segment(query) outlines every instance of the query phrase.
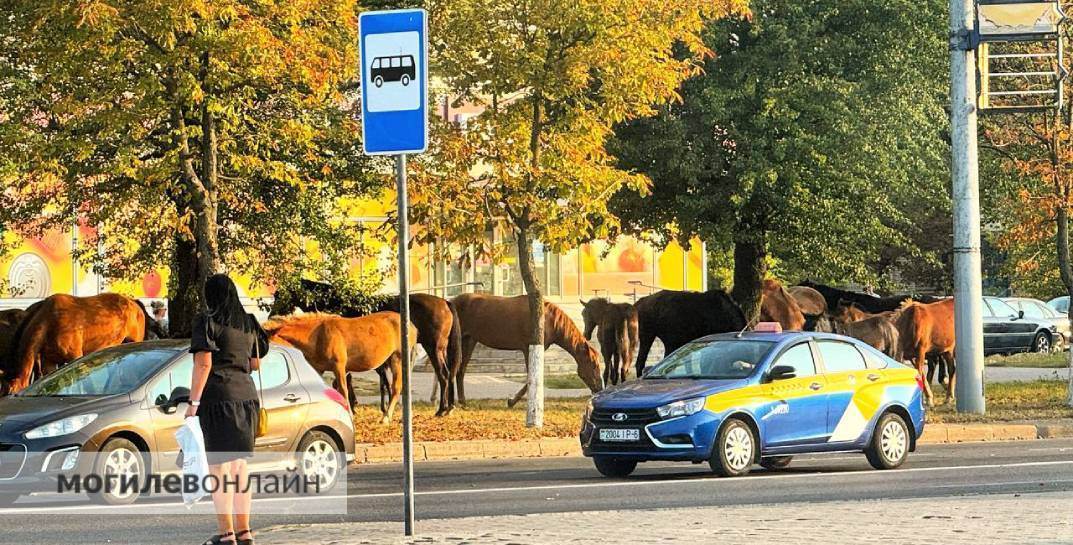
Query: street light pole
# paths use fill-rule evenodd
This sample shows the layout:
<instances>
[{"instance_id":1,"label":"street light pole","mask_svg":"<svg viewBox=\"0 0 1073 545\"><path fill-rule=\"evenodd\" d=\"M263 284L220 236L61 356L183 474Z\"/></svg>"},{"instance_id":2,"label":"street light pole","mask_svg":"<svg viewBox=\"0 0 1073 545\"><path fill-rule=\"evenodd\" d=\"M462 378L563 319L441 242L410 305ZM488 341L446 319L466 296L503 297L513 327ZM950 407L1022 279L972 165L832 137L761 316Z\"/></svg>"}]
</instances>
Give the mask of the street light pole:
<instances>
[{"instance_id":1,"label":"street light pole","mask_svg":"<svg viewBox=\"0 0 1073 545\"><path fill-rule=\"evenodd\" d=\"M975 53L971 30L974 24L975 10L972 0L950 0L951 147L952 155L953 246L956 356L956 394L958 411L983 414L985 410L983 387L982 286L981 273L979 185L978 173Z\"/></svg>"}]
</instances>

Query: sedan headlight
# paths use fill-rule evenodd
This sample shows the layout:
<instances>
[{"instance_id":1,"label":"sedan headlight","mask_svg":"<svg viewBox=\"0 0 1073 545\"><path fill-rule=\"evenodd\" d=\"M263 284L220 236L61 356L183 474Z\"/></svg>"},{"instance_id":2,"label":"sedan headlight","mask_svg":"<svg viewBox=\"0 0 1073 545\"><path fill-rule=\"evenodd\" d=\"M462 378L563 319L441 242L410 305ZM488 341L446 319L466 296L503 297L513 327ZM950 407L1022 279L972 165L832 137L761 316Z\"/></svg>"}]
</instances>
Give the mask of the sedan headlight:
<instances>
[{"instance_id":1,"label":"sedan headlight","mask_svg":"<svg viewBox=\"0 0 1073 545\"><path fill-rule=\"evenodd\" d=\"M98 415L94 413L89 413L65 418L39 426L25 433L26 439L37 439L61 436L77 432L85 427L95 420Z\"/></svg>"},{"instance_id":2,"label":"sedan headlight","mask_svg":"<svg viewBox=\"0 0 1073 545\"><path fill-rule=\"evenodd\" d=\"M662 419L692 415L700 411L703 407L706 399L702 397L688 400L676 401L660 407L656 411Z\"/></svg>"}]
</instances>

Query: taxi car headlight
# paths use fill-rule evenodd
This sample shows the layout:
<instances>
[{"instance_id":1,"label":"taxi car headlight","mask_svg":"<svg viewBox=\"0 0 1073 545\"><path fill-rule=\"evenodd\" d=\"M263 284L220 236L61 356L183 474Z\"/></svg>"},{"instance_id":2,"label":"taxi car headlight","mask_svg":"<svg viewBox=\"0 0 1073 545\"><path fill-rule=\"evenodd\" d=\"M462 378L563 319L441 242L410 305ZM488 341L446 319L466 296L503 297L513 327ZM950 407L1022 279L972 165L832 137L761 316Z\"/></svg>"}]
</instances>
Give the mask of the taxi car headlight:
<instances>
[{"instance_id":1,"label":"taxi car headlight","mask_svg":"<svg viewBox=\"0 0 1073 545\"><path fill-rule=\"evenodd\" d=\"M25 433L26 439L37 439L61 436L77 432L85 427L95 420L98 416L95 412L86 414L69 417L54 421L37 427L30 430Z\"/></svg>"},{"instance_id":2,"label":"taxi car headlight","mask_svg":"<svg viewBox=\"0 0 1073 545\"><path fill-rule=\"evenodd\" d=\"M693 415L701 410L704 407L705 397L692 399L677 401L665 405L658 408L657 412L662 419Z\"/></svg>"}]
</instances>

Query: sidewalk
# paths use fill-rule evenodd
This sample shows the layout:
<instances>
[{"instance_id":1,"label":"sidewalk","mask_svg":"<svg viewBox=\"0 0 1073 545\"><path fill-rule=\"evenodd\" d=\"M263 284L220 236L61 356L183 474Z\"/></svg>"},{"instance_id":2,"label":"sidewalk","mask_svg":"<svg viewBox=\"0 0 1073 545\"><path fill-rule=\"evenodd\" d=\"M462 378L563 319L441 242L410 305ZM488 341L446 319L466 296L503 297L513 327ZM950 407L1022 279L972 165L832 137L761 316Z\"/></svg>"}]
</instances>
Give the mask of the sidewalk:
<instances>
[{"instance_id":1,"label":"sidewalk","mask_svg":"<svg viewBox=\"0 0 1073 545\"><path fill-rule=\"evenodd\" d=\"M266 545L466 543L473 545L595 543L674 544L718 543L722 545L784 543L822 543L834 545L931 543L945 545L1067 544L1073 542L1073 524L1066 511L1073 502L1073 492L1052 493L801 504L756 505L737 507L704 507L662 510L561 513L417 521L418 537L402 539L402 523L363 523L279 526L260 531L258 541Z\"/></svg>"}]
</instances>

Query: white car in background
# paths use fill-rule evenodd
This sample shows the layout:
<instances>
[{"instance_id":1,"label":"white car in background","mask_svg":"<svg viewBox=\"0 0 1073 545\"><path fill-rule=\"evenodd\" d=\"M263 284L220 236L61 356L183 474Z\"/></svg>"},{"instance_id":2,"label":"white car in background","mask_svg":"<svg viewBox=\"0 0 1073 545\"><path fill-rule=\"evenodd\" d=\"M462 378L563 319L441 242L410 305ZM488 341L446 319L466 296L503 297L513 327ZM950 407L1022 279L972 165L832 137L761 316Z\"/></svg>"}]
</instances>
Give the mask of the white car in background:
<instances>
[{"instance_id":1,"label":"white car in background","mask_svg":"<svg viewBox=\"0 0 1073 545\"><path fill-rule=\"evenodd\" d=\"M1040 300L1032 298L1011 297L1002 299L1017 310L1024 312L1026 318L1048 321L1054 325L1059 338L1054 339L1052 350L1064 350L1070 348L1070 341L1073 336L1069 320L1064 311L1055 310L1054 303L1062 298L1068 310L1068 297L1055 299L1045 304Z\"/></svg>"}]
</instances>

